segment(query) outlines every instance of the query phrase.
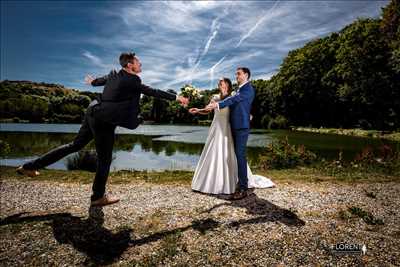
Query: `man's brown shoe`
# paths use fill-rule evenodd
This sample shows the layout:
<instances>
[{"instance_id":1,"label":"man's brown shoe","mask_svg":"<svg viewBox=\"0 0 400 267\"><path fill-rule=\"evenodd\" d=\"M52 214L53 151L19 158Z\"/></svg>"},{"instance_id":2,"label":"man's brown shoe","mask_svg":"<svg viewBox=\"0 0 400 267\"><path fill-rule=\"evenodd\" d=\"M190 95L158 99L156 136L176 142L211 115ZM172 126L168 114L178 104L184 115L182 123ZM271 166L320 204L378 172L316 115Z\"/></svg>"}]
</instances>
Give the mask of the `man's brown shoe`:
<instances>
[{"instance_id":1,"label":"man's brown shoe","mask_svg":"<svg viewBox=\"0 0 400 267\"><path fill-rule=\"evenodd\" d=\"M30 177L34 177L40 175L40 172L36 170L32 170L24 169L23 166L19 166L21 167L18 167L16 171L17 171L17 173L24 175L26 175Z\"/></svg>"},{"instance_id":2,"label":"man's brown shoe","mask_svg":"<svg viewBox=\"0 0 400 267\"><path fill-rule=\"evenodd\" d=\"M117 198L111 197L106 195L101 198L94 201L91 201L91 206L104 206L113 204L119 202L119 199Z\"/></svg>"}]
</instances>

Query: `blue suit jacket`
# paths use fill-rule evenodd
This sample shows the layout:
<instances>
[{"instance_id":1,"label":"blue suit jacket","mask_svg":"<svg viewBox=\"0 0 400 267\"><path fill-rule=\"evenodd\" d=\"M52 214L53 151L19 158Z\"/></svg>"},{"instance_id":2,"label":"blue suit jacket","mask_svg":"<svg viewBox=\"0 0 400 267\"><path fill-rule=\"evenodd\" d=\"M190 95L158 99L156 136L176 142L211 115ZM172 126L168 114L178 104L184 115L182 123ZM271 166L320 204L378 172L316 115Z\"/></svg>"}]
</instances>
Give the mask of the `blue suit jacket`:
<instances>
[{"instance_id":1,"label":"blue suit jacket","mask_svg":"<svg viewBox=\"0 0 400 267\"><path fill-rule=\"evenodd\" d=\"M230 106L230 118L231 128L234 129L250 128L250 114L251 106L255 96L255 91L250 82L242 86L234 96L231 96L219 102L219 108L221 109Z\"/></svg>"}]
</instances>

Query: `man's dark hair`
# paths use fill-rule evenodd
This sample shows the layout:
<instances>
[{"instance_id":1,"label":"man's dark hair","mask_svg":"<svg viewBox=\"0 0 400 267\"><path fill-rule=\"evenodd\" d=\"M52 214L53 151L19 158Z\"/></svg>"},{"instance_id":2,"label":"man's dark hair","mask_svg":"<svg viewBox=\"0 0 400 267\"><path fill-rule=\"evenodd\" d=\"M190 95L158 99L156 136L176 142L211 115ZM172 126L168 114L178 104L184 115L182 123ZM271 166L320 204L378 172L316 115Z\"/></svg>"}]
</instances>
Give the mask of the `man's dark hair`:
<instances>
[{"instance_id":1,"label":"man's dark hair","mask_svg":"<svg viewBox=\"0 0 400 267\"><path fill-rule=\"evenodd\" d=\"M119 58L120 65L123 67L126 67L128 63L133 63L134 57L135 57L135 53L128 52L124 53L126 52L122 53L121 54Z\"/></svg>"},{"instance_id":2,"label":"man's dark hair","mask_svg":"<svg viewBox=\"0 0 400 267\"><path fill-rule=\"evenodd\" d=\"M250 72L249 68L245 67L238 67L237 70L242 70L243 72L248 74L248 80L250 80L251 73Z\"/></svg>"}]
</instances>

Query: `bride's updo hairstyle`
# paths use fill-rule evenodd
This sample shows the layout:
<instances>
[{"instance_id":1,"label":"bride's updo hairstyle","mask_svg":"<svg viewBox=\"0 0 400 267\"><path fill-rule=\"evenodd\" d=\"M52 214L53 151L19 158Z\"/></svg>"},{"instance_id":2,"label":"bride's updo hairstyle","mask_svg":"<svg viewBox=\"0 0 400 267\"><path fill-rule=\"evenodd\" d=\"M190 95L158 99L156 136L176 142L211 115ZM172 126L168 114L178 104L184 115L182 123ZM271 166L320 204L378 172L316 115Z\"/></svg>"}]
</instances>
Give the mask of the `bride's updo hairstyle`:
<instances>
[{"instance_id":1,"label":"bride's updo hairstyle","mask_svg":"<svg viewBox=\"0 0 400 267\"><path fill-rule=\"evenodd\" d=\"M222 77L219 81L219 82L223 81L227 85L228 89L227 91L227 95L223 96L222 93L221 91L220 93L220 99L223 100L225 98L230 96L232 92L233 88L232 90L232 83L230 79L225 77Z\"/></svg>"}]
</instances>

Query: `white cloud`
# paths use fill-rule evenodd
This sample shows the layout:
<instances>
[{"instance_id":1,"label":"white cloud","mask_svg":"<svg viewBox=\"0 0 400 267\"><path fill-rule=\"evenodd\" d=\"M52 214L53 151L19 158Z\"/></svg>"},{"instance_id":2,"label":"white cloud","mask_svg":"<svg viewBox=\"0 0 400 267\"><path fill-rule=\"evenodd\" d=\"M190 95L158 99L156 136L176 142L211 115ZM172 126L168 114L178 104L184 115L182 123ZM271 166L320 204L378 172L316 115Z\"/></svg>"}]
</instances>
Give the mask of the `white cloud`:
<instances>
[{"instance_id":1,"label":"white cloud","mask_svg":"<svg viewBox=\"0 0 400 267\"><path fill-rule=\"evenodd\" d=\"M277 73L276 70L272 70L274 71L271 71L264 73L256 75L252 75L251 79L254 80L262 79L264 80L268 80L272 78L272 76L273 76Z\"/></svg>"},{"instance_id":2,"label":"white cloud","mask_svg":"<svg viewBox=\"0 0 400 267\"><path fill-rule=\"evenodd\" d=\"M337 31L360 16L372 16L380 13L380 7L388 3L383 2L359 1L348 2L344 1L279 1L269 2L234 1L230 2L220 1L170 1L166 2L124 2L112 9L103 12L104 16L99 18L100 29L102 22L111 26L79 40L83 47L88 46L83 54L91 64L101 70L110 66L120 51L133 50L141 58L143 65L142 81L156 87L176 89L189 81L202 87L213 86L215 76L232 76L237 65L248 65L254 73L258 73L253 78L262 77L269 78L273 75L267 72L278 68L281 62L290 50L301 46L312 39L326 35L333 31Z\"/></svg>"},{"instance_id":3,"label":"white cloud","mask_svg":"<svg viewBox=\"0 0 400 267\"><path fill-rule=\"evenodd\" d=\"M88 51L85 51L81 54L90 61L92 65L93 65L96 67L107 70L113 68L113 65L111 64L107 64L105 63L97 56Z\"/></svg>"},{"instance_id":4,"label":"white cloud","mask_svg":"<svg viewBox=\"0 0 400 267\"><path fill-rule=\"evenodd\" d=\"M154 31L166 31L181 32L181 33L197 31L204 29L208 25L204 25L202 20L196 14L203 9L191 3L193 2L186 2L172 1L170 2L154 2L134 3L129 7L124 7L118 11L122 19L128 26L135 25L141 25L150 27Z\"/></svg>"},{"instance_id":5,"label":"white cloud","mask_svg":"<svg viewBox=\"0 0 400 267\"><path fill-rule=\"evenodd\" d=\"M86 50L83 54L83 56L84 56L88 59L95 65L100 67L104 67L105 65L100 59L100 58L87 51Z\"/></svg>"}]
</instances>

